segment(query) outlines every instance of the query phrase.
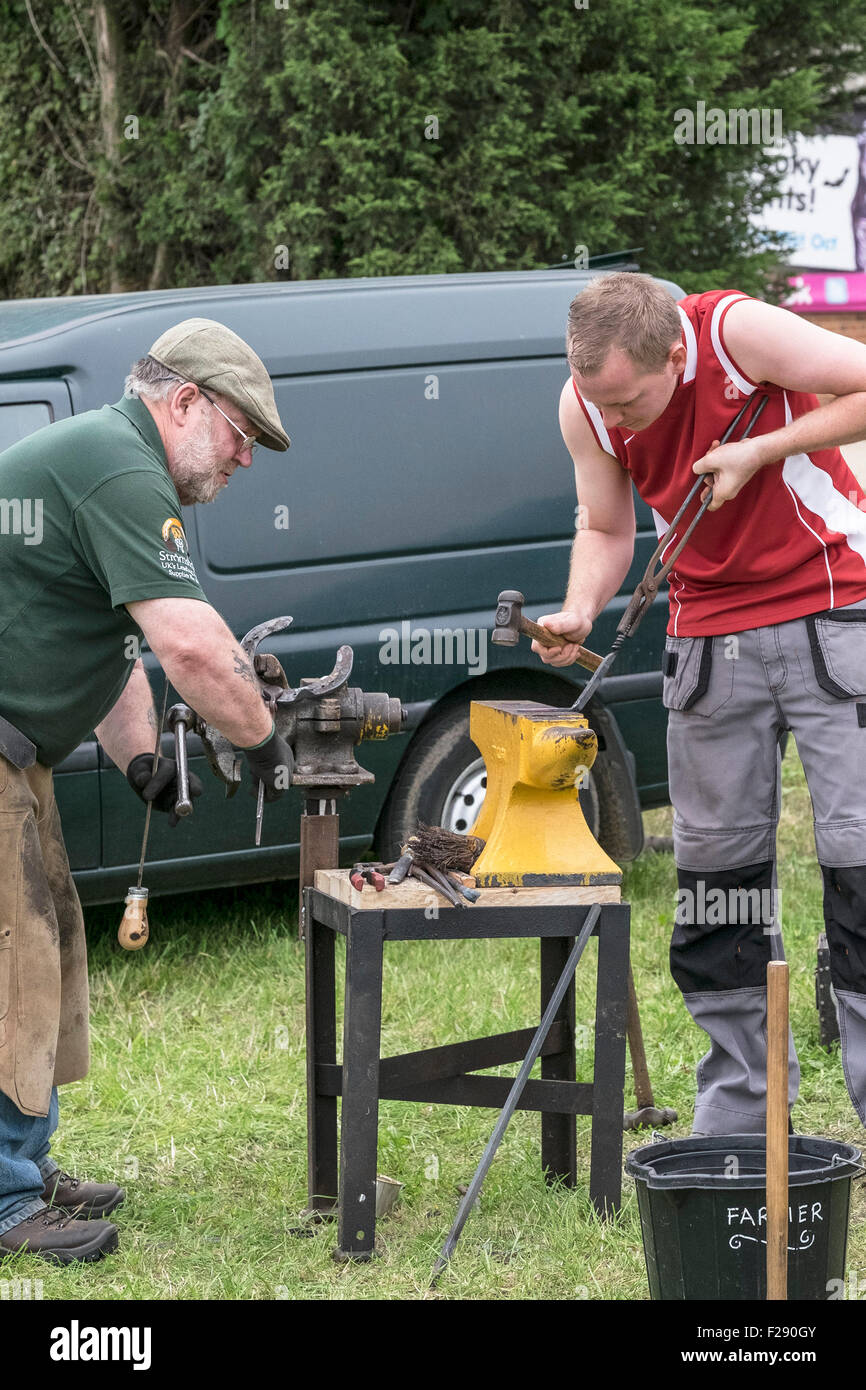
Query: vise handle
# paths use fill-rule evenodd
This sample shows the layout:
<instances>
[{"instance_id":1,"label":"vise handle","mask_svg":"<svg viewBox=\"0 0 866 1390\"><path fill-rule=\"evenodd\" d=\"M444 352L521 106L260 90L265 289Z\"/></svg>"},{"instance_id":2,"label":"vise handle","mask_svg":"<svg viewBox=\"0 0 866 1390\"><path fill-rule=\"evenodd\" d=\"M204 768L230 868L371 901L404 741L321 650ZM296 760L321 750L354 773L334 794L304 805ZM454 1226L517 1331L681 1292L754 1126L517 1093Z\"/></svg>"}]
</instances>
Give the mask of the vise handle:
<instances>
[{"instance_id":1,"label":"vise handle","mask_svg":"<svg viewBox=\"0 0 866 1390\"><path fill-rule=\"evenodd\" d=\"M186 740L188 732L195 728L196 716L193 710L185 703L177 703L169 709L167 723L175 738L175 758L177 773L177 798L174 810L176 816L185 817L193 813L193 805L189 788L188 752Z\"/></svg>"}]
</instances>

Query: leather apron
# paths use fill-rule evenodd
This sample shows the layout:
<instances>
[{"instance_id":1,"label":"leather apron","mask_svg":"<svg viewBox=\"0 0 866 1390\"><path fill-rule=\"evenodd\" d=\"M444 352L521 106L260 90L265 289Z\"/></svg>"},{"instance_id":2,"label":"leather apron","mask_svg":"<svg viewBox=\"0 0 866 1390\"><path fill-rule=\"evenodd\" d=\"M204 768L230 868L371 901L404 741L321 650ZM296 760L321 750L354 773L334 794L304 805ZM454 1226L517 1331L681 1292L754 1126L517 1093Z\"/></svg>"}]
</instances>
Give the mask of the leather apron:
<instances>
[{"instance_id":1,"label":"leather apron","mask_svg":"<svg viewBox=\"0 0 866 1390\"><path fill-rule=\"evenodd\" d=\"M0 754L0 1088L25 1115L46 1116L53 1087L83 1078L89 1067L89 993L83 912L71 875L53 791L53 770L36 763L22 771Z\"/></svg>"}]
</instances>

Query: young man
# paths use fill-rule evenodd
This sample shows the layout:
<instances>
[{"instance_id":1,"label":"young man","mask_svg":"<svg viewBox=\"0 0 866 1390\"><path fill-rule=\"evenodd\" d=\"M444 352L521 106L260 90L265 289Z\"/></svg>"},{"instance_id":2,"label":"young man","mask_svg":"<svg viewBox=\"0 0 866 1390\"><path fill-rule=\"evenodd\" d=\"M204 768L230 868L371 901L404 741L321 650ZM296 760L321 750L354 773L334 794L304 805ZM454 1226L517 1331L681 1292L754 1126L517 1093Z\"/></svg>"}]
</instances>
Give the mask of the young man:
<instances>
[{"instance_id":1,"label":"young man","mask_svg":"<svg viewBox=\"0 0 866 1390\"><path fill-rule=\"evenodd\" d=\"M204 596L188 553L180 506L214 499L238 467L250 468L256 441L269 449L288 449L267 369L248 345L220 323L193 318L167 331L132 369L119 402L41 429L0 455L0 496L40 498L44 532L39 546L9 536L0 551L0 1257L22 1249L59 1263L97 1259L118 1245L116 1226L104 1219L124 1198L121 1188L76 1179L61 1169L48 1150L58 1119L57 1086L83 1078L88 1068L88 985L84 923L65 851L52 785L52 769L92 730L137 794L171 816L177 796L175 763L162 757L153 775L157 720L147 676L129 638L144 636L181 698L243 750L255 781L262 780L270 801L290 784L292 757L261 697L259 682L233 635ZM191 775L191 795L201 794L199 779Z\"/></svg>"},{"instance_id":2,"label":"young man","mask_svg":"<svg viewBox=\"0 0 866 1390\"><path fill-rule=\"evenodd\" d=\"M866 437L866 347L735 291L715 291L675 301L646 275L614 274L593 281L571 304L566 347L572 374L560 397L560 429L574 460L581 521L574 544L568 592L561 612L540 619L550 629L583 643L596 617L620 587L632 560L635 526L631 483L652 509L661 536L700 474L713 487L713 499L669 576L670 615L664 662L664 703L669 711L668 752L679 897L670 966L694 1020L709 1034L710 1049L697 1068L696 1133L760 1132L765 1125L765 976L768 959L782 954L775 900L775 843L780 797L779 739L790 730L804 765L814 810L816 847L824 882L824 913L839 1011L843 1066L848 1090L861 1121L866 1119L866 497L837 447ZM575 646L549 651L532 644L542 661L559 667L575 660ZM724 431L748 398L753 396L733 442L718 446ZM752 436L736 443L762 395L769 397ZM790 1041L790 1103L796 1099L800 1071ZM815 392L836 398L819 407Z\"/></svg>"}]
</instances>

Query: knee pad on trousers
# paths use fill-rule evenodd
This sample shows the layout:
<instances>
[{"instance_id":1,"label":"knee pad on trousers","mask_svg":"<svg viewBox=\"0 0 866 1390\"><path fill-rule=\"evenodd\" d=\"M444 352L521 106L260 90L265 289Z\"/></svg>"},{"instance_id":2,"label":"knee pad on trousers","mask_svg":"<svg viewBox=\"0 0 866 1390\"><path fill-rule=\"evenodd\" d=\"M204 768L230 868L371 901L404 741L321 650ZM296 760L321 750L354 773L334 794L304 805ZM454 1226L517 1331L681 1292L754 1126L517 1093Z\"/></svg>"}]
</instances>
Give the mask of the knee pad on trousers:
<instances>
[{"instance_id":1,"label":"knee pad on trousers","mask_svg":"<svg viewBox=\"0 0 866 1390\"><path fill-rule=\"evenodd\" d=\"M862 994L866 993L866 866L837 868L821 865L824 884L824 916L830 954L830 971L834 988Z\"/></svg>"},{"instance_id":2,"label":"knee pad on trousers","mask_svg":"<svg viewBox=\"0 0 866 1390\"><path fill-rule=\"evenodd\" d=\"M773 880L774 860L727 870L693 871L678 869L678 903L670 951L671 973L684 994L764 986L766 982L766 968L771 956L771 937L776 921Z\"/></svg>"}]
</instances>

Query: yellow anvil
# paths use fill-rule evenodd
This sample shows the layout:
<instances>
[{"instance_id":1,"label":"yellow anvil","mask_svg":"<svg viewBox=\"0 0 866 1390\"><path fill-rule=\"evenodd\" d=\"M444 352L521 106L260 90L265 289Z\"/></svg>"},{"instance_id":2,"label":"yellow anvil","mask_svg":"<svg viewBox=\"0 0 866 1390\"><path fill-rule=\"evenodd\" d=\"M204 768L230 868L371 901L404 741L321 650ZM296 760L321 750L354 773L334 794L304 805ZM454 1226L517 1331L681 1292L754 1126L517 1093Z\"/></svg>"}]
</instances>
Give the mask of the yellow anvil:
<instances>
[{"instance_id":1,"label":"yellow anvil","mask_svg":"<svg viewBox=\"0 0 866 1390\"><path fill-rule=\"evenodd\" d=\"M484 804L472 832L487 842L472 871L480 887L607 884L621 882L621 871L595 840L587 825L578 797L582 774L593 765L598 749L596 736L585 716L532 701L474 701L471 705L470 735L484 758L487 771L487 789Z\"/></svg>"}]
</instances>

